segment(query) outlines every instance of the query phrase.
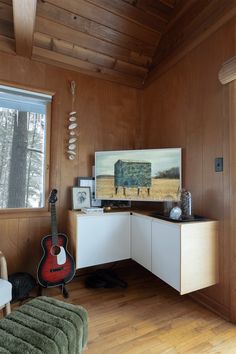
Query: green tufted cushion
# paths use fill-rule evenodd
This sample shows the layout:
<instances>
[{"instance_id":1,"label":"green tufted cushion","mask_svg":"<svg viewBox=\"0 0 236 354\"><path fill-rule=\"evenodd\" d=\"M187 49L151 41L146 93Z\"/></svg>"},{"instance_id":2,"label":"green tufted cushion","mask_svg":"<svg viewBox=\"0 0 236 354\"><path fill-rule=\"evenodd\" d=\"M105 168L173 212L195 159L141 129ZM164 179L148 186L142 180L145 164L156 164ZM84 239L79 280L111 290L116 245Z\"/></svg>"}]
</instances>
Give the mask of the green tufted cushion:
<instances>
[{"instance_id":1,"label":"green tufted cushion","mask_svg":"<svg viewBox=\"0 0 236 354\"><path fill-rule=\"evenodd\" d=\"M0 353L29 354L77 354L81 353L83 348L87 344L88 331L87 312L83 307L66 303L49 297L42 296L35 299L22 306L0 321Z\"/></svg>"}]
</instances>

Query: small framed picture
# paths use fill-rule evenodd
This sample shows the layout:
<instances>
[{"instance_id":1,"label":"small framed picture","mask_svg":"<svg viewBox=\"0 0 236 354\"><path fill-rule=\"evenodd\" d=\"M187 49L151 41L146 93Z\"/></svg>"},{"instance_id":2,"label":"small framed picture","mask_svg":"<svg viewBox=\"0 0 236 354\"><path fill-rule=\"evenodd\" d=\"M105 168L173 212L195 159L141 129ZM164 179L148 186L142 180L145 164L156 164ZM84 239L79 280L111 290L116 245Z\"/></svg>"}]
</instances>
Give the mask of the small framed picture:
<instances>
[{"instance_id":1,"label":"small framed picture","mask_svg":"<svg viewBox=\"0 0 236 354\"><path fill-rule=\"evenodd\" d=\"M94 207L101 207L101 200L95 199L95 178L93 177L78 177L78 186L83 187L88 186L86 187L90 187L91 191L91 206Z\"/></svg>"},{"instance_id":2,"label":"small framed picture","mask_svg":"<svg viewBox=\"0 0 236 354\"><path fill-rule=\"evenodd\" d=\"M84 207L91 207L91 192L90 187L72 187L72 209L74 210L78 210Z\"/></svg>"},{"instance_id":3,"label":"small framed picture","mask_svg":"<svg viewBox=\"0 0 236 354\"><path fill-rule=\"evenodd\" d=\"M91 189L91 196L93 199L93 192L95 183L95 179L91 177L78 177L78 181L77 183L79 187L90 187Z\"/></svg>"}]
</instances>

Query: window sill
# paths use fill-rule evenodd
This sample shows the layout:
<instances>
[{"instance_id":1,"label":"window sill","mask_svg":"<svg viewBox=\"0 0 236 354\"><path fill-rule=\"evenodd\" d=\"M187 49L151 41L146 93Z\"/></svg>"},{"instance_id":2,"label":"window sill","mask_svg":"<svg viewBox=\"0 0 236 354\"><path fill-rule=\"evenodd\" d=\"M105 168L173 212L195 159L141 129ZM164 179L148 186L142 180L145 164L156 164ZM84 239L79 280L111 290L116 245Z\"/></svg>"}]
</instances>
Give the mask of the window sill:
<instances>
[{"instance_id":1,"label":"window sill","mask_svg":"<svg viewBox=\"0 0 236 354\"><path fill-rule=\"evenodd\" d=\"M38 208L36 209L30 209L32 210L26 209L6 209L0 210L0 219L15 219L24 218L43 217L48 217L50 216L50 212L48 209L44 208Z\"/></svg>"}]
</instances>

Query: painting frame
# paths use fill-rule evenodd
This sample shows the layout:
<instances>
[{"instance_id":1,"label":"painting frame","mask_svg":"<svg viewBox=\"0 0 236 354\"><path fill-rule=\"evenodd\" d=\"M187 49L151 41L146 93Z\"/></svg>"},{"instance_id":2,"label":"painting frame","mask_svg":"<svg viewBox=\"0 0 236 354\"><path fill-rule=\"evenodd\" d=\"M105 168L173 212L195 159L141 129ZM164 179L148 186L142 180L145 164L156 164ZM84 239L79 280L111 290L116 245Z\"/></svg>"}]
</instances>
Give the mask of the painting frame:
<instances>
[{"instance_id":1,"label":"painting frame","mask_svg":"<svg viewBox=\"0 0 236 354\"><path fill-rule=\"evenodd\" d=\"M86 186L84 187L72 187L72 210L80 210L85 207L88 208L92 207L91 206L91 191L90 187Z\"/></svg>"},{"instance_id":2,"label":"painting frame","mask_svg":"<svg viewBox=\"0 0 236 354\"><path fill-rule=\"evenodd\" d=\"M95 194L96 198L103 200L110 200L154 202L164 202L171 197L175 202L179 202L180 198L179 192L182 187L182 148L178 147L166 148L142 149L132 150L95 151L95 185L96 189Z\"/></svg>"},{"instance_id":3,"label":"painting frame","mask_svg":"<svg viewBox=\"0 0 236 354\"><path fill-rule=\"evenodd\" d=\"M79 177L81 176L77 177L77 185L80 187L90 187L91 191L91 206L94 207L101 207L102 203L102 200L98 199L95 198L95 177Z\"/></svg>"}]
</instances>

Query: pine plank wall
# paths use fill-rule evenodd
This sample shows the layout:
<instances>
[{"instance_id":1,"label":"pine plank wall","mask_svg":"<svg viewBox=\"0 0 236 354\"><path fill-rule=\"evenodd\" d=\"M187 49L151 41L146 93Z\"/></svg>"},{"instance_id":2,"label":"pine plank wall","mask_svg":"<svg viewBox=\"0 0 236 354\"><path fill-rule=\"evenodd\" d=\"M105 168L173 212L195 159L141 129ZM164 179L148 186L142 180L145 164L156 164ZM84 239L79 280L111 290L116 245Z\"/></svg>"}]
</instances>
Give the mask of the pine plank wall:
<instances>
[{"instance_id":1,"label":"pine plank wall","mask_svg":"<svg viewBox=\"0 0 236 354\"><path fill-rule=\"evenodd\" d=\"M220 220L220 283L195 295L198 299L212 307L228 319L230 315L230 232L229 217L230 211L229 178L229 116L225 113L227 109L227 89L220 85L217 77L222 63L234 55L235 29L235 20L232 20L189 52L166 72L142 90L135 89L101 80L63 69L32 61L14 55L0 54L0 80L55 92L52 110L50 178L50 185L59 191L58 211L59 231L66 232L66 212L71 206L71 186L74 185L76 176L90 176L94 160L94 151L142 148L183 147L183 166L184 186L192 192L194 213ZM48 214L0 214L0 248L8 258L9 272L26 271L34 273L40 257L40 241L43 235L50 233L50 218ZM71 108L71 99L68 82L74 79L79 87L75 107L79 114L79 129L80 133L78 159L69 162L65 153L67 125L67 115ZM224 173L214 173L214 158L224 156Z\"/></svg>"}]
</instances>

